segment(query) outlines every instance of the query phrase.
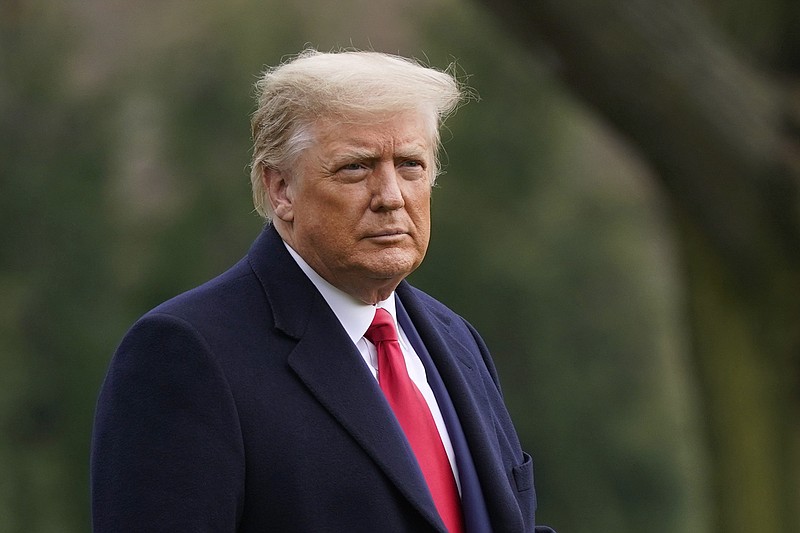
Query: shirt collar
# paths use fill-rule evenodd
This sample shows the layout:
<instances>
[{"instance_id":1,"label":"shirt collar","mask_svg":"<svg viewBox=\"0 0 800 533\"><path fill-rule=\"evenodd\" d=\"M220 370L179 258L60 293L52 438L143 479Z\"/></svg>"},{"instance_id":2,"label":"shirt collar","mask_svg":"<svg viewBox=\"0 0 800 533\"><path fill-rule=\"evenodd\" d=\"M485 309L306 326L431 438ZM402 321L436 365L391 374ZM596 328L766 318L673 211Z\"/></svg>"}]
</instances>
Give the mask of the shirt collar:
<instances>
[{"instance_id":1,"label":"shirt collar","mask_svg":"<svg viewBox=\"0 0 800 533\"><path fill-rule=\"evenodd\" d=\"M321 294L355 345L362 338L372 322L377 307L386 309L391 315L397 328L395 293L391 293L387 299L374 305L366 304L335 287L323 278L285 241L283 242L291 256Z\"/></svg>"}]
</instances>

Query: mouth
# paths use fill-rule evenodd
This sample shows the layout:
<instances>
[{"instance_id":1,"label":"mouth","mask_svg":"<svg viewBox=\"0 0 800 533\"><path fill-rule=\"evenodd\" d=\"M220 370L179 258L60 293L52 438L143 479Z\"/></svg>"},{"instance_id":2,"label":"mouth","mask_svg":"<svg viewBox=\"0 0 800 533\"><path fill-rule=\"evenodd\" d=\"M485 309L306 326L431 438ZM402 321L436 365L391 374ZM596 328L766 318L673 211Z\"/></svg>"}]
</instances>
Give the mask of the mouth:
<instances>
[{"instance_id":1,"label":"mouth","mask_svg":"<svg viewBox=\"0 0 800 533\"><path fill-rule=\"evenodd\" d=\"M367 240L378 243L392 243L404 239L408 234L406 231L398 229L387 229L370 233L365 236Z\"/></svg>"}]
</instances>

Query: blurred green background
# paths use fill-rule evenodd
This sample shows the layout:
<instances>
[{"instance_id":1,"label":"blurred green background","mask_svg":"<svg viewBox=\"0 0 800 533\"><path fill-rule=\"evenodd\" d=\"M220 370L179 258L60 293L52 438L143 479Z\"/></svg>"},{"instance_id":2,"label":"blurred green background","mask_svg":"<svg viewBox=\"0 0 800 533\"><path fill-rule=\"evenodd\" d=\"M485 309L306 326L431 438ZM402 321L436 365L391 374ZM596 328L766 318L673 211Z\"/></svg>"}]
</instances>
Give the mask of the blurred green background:
<instances>
[{"instance_id":1,"label":"blurred green background","mask_svg":"<svg viewBox=\"0 0 800 533\"><path fill-rule=\"evenodd\" d=\"M94 402L109 359L128 326L150 307L219 273L243 255L263 224L252 210L248 178L252 85L261 70L309 46L324 50L350 46L402 54L444 69L453 60L480 97L453 116L445 132L444 173L433 195L434 228L430 253L411 281L452 307L480 330L495 355L509 406L526 448L537 460L538 520L567 533L652 533L721 531L714 472L714 438L709 439L698 371L673 196L666 193L656 168L595 104L581 97L560 75L563 59L547 45L548 33L528 30L544 44L532 44L479 3L466 0L277 1L145 0L4 0L0 6L0 488L0 532L80 532L89 530L88 458ZM709 1L697 7L753 61L774 35L753 24L746 7L780 4ZM779 416L793 424L794 405Z\"/></svg>"}]
</instances>

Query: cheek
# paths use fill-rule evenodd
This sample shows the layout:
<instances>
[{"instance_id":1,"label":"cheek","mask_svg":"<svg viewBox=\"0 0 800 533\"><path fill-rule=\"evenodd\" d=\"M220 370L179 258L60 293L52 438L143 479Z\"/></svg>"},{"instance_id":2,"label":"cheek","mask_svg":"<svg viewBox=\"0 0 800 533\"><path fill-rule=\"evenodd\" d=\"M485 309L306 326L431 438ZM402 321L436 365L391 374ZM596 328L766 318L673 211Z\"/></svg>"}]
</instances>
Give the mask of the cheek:
<instances>
[{"instance_id":1,"label":"cheek","mask_svg":"<svg viewBox=\"0 0 800 533\"><path fill-rule=\"evenodd\" d=\"M417 234L415 239L417 248L423 251L427 248L430 238L431 227L430 214L430 206L428 202L420 202L410 214L412 218Z\"/></svg>"},{"instance_id":2,"label":"cheek","mask_svg":"<svg viewBox=\"0 0 800 533\"><path fill-rule=\"evenodd\" d=\"M348 211L340 209L332 209L322 206L310 215L310 222L313 226L309 231L314 234L314 239L318 247L335 251L343 251L350 248L355 240L358 233L359 217Z\"/></svg>"},{"instance_id":3,"label":"cheek","mask_svg":"<svg viewBox=\"0 0 800 533\"><path fill-rule=\"evenodd\" d=\"M430 227L430 193L422 193L412 202L412 215L421 229Z\"/></svg>"},{"instance_id":4,"label":"cheek","mask_svg":"<svg viewBox=\"0 0 800 533\"><path fill-rule=\"evenodd\" d=\"M430 218L431 217L427 216L422 224L421 233L422 234L421 243L426 249L430 240L431 227L430 226Z\"/></svg>"}]
</instances>

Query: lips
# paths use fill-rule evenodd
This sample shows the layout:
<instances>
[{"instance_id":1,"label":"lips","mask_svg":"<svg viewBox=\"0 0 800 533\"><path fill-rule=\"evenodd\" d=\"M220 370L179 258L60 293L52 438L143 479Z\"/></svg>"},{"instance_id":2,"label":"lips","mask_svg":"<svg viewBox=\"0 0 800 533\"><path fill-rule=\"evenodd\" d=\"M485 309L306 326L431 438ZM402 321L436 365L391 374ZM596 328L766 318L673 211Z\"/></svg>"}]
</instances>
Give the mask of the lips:
<instances>
[{"instance_id":1,"label":"lips","mask_svg":"<svg viewBox=\"0 0 800 533\"><path fill-rule=\"evenodd\" d=\"M407 234L407 231L403 229L385 229L377 231L368 233L366 237L368 238L372 238L389 237Z\"/></svg>"},{"instance_id":2,"label":"lips","mask_svg":"<svg viewBox=\"0 0 800 533\"><path fill-rule=\"evenodd\" d=\"M365 239L373 243L381 245L390 245L397 244L408 236L408 232L404 230L394 229L389 230L384 230L368 233Z\"/></svg>"}]
</instances>

